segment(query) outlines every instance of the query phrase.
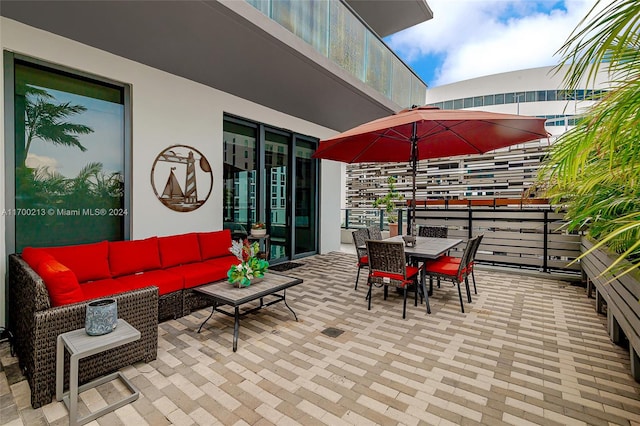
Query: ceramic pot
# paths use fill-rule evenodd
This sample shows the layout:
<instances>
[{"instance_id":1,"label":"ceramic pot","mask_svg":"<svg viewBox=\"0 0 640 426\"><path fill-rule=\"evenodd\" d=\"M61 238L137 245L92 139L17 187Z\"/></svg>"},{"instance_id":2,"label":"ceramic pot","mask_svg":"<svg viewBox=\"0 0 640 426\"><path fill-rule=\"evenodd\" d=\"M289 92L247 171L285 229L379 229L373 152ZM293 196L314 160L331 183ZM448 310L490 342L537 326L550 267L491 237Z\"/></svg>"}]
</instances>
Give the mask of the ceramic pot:
<instances>
[{"instance_id":1,"label":"ceramic pot","mask_svg":"<svg viewBox=\"0 0 640 426\"><path fill-rule=\"evenodd\" d=\"M266 236L266 229L251 229L251 235L255 237L262 237Z\"/></svg>"},{"instance_id":2,"label":"ceramic pot","mask_svg":"<svg viewBox=\"0 0 640 426\"><path fill-rule=\"evenodd\" d=\"M85 329L88 334L93 336L102 335L112 332L117 327L117 301L114 299L101 299L88 303L86 310L86 314Z\"/></svg>"}]
</instances>

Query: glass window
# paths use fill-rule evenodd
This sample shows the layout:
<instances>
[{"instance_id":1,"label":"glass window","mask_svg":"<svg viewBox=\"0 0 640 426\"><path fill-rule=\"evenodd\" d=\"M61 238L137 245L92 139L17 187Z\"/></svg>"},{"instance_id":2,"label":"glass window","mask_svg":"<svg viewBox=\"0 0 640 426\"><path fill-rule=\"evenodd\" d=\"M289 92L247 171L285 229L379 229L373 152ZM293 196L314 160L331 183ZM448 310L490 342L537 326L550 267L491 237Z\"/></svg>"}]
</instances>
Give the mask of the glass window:
<instances>
[{"instance_id":1,"label":"glass window","mask_svg":"<svg viewBox=\"0 0 640 426\"><path fill-rule=\"evenodd\" d=\"M496 94L495 97L495 103L496 105L500 105L505 103L505 97L504 93L502 94Z\"/></svg>"},{"instance_id":2,"label":"glass window","mask_svg":"<svg viewBox=\"0 0 640 426\"><path fill-rule=\"evenodd\" d=\"M20 251L27 246L46 246L76 244L107 240L122 240L125 235L125 218L129 212L125 210L125 119L124 88L23 61L15 60L14 108L16 116L15 125L15 209L34 214L15 214L15 250Z\"/></svg>"},{"instance_id":3,"label":"glass window","mask_svg":"<svg viewBox=\"0 0 640 426\"><path fill-rule=\"evenodd\" d=\"M483 106L483 97L481 96L476 96L478 97L474 97L473 104L474 107L479 107Z\"/></svg>"},{"instance_id":4,"label":"glass window","mask_svg":"<svg viewBox=\"0 0 640 426\"><path fill-rule=\"evenodd\" d=\"M547 101L555 101L557 98L557 91L553 90L548 90L547 93Z\"/></svg>"},{"instance_id":5,"label":"glass window","mask_svg":"<svg viewBox=\"0 0 640 426\"><path fill-rule=\"evenodd\" d=\"M464 108L469 108L473 107L473 98L469 97L468 98L464 98Z\"/></svg>"},{"instance_id":6,"label":"glass window","mask_svg":"<svg viewBox=\"0 0 640 426\"><path fill-rule=\"evenodd\" d=\"M515 94L513 93L505 93L505 104L515 103Z\"/></svg>"},{"instance_id":7,"label":"glass window","mask_svg":"<svg viewBox=\"0 0 640 426\"><path fill-rule=\"evenodd\" d=\"M463 107L463 99L455 99L453 103L453 109L462 109Z\"/></svg>"},{"instance_id":8,"label":"glass window","mask_svg":"<svg viewBox=\"0 0 640 426\"><path fill-rule=\"evenodd\" d=\"M525 94L525 102L534 102L536 99L536 92L532 91L527 91ZM522 99L521 100L522 102Z\"/></svg>"},{"instance_id":9,"label":"glass window","mask_svg":"<svg viewBox=\"0 0 640 426\"><path fill-rule=\"evenodd\" d=\"M494 95L485 95L484 98L484 104L485 106L490 105L494 105Z\"/></svg>"},{"instance_id":10,"label":"glass window","mask_svg":"<svg viewBox=\"0 0 640 426\"><path fill-rule=\"evenodd\" d=\"M453 109L453 101L451 100L449 100L444 102L444 108L445 110L449 110Z\"/></svg>"},{"instance_id":11,"label":"glass window","mask_svg":"<svg viewBox=\"0 0 640 426\"><path fill-rule=\"evenodd\" d=\"M543 90L544 91L537 91L536 97L536 101L546 101L546 94L547 92Z\"/></svg>"},{"instance_id":12,"label":"glass window","mask_svg":"<svg viewBox=\"0 0 640 426\"><path fill-rule=\"evenodd\" d=\"M223 215L225 228L238 229L239 224L247 229L255 217L255 210L251 207L256 205L255 192L249 189L255 185L257 164L257 148L256 139L258 130L254 127L225 120L223 126L224 153L223 178ZM229 148L234 147L243 153L242 157L249 159L240 161L232 154Z\"/></svg>"}]
</instances>

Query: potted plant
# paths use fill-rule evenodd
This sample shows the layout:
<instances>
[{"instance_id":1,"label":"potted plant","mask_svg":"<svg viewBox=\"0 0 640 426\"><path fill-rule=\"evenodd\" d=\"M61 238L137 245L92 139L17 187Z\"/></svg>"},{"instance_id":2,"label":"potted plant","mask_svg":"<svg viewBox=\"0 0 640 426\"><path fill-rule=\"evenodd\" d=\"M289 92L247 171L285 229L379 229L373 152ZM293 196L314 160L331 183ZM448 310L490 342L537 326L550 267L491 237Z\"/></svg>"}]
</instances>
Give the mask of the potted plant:
<instances>
[{"instance_id":1,"label":"potted plant","mask_svg":"<svg viewBox=\"0 0 640 426\"><path fill-rule=\"evenodd\" d=\"M398 235L398 228L397 203L405 198L396 190L395 183L397 182L397 178L393 176L389 176L387 179L388 187L388 191L386 195L377 199L373 203L373 207L382 207L386 213L389 226L390 236L394 236Z\"/></svg>"},{"instance_id":2,"label":"potted plant","mask_svg":"<svg viewBox=\"0 0 640 426\"><path fill-rule=\"evenodd\" d=\"M254 223L253 223L251 227L251 235L255 237L264 237L266 234L266 226L264 222L258 221Z\"/></svg>"},{"instance_id":3,"label":"potted plant","mask_svg":"<svg viewBox=\"0 0 640 426\"><path fill-rule=\"evenodd\" d=\"M232 265L228 272L228 281L236 287L247 287L251 285L252 281L255 282L264 277L269 265L268 261L258 258L259 246L257 242L249 243L247 239L243 241L232 241L232 246L229 250L237 257L240 263L236 265Z\"/></svg>"}]
</instances>

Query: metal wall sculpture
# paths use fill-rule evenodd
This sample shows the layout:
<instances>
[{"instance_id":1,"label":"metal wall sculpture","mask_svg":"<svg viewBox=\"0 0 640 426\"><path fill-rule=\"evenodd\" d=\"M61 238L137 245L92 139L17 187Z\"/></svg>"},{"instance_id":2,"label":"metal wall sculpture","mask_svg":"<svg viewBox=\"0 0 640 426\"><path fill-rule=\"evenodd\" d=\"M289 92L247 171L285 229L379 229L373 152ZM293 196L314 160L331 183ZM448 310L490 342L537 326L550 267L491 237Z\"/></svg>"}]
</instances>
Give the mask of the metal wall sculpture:
<instances>
[{"instance_id":1,"label":"metal wall sculpture","mask_svg":"<svg viewBox=\"0 0 640 426\"><path fill-rule=\"evenodd\" d=\"M158 200L167 207L177 212L187 212L195 210L204 204L210 195L213 184L213 177L210 165L206 158L199 151L192 147L184 145L174 145L167 148L156 157L151 172L151 185Z\"/></svg>"}]
</instances>

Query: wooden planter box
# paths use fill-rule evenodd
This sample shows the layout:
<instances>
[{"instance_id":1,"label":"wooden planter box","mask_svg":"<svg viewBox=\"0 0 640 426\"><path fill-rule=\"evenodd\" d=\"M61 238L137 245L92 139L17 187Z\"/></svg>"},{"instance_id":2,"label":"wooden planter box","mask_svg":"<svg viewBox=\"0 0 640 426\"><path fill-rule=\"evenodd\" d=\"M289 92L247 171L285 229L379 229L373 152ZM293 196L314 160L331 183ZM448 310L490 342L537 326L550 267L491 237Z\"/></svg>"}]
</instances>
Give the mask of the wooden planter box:
<instances>
[{"instance_id":1,"label":"wooden planter box","mask_svg":"<svg viewBox=\"0 0 640 426\"><path fill-rule=\"evenodd\" d=\"M640 274L636 271L617 278L615 274L599 275L617 258L605 249L598 249L584 257L581 262L582 270L587 282L587 292L590 297L593 289L595 292L597 313L603 313L603 305L606 304L606 310L609 334L612 341L619 344L623 333L629 341L631 372L636 381L640 382L640 315ZM586 238L582 238L581 249L583 253L594 246L594 242ZM623 266L623 270L630 264L626 263Z\"/></svg>"}]
</instances>

